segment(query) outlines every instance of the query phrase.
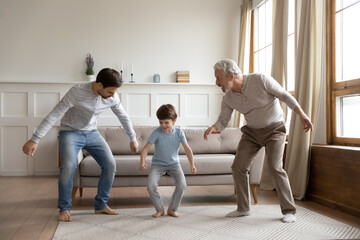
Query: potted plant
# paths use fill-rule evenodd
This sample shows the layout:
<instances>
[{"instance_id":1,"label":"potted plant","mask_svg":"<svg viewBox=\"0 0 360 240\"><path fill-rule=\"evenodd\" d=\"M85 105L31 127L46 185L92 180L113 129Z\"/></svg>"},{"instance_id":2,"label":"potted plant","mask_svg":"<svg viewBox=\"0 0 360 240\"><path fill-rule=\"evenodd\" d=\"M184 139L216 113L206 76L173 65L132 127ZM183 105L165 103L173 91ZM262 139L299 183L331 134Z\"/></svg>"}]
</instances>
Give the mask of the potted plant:
<instances>
[{"instance_id":1,"label":"potted plant","mask_svg":"<svg viewBox=\"0 0 360 240\"><path fill-rule=\"evenodd\" d=\"M85 72L89 81L91 81L95 80L94 70L93 69L94 65L94 61L93 58L90 53L88 53L85 60L86 66Z\"/></svg>"}]
</instances>

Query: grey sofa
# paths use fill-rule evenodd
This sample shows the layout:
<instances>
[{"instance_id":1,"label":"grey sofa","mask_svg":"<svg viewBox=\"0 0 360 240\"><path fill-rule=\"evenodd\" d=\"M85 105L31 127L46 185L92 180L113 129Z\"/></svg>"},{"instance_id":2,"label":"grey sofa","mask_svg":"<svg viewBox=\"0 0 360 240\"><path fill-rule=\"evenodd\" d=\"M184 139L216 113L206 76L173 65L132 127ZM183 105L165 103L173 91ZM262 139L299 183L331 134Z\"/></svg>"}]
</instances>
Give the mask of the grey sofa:
<instances>
[{"instance_id":1,"label":"grey sofa","mask_svg":"<svg viewBox=\"0 0 360 240\"><path fill-rule=\"evenodd\" d=\"M233 185L233 180L231 167L238 144L242 134L239 128L227 128L220 134L209 135L207 142L203 139L204 129L183 129L189 144L193 152L196 166L198 171L196 175L193 175L190 170L190 166L184 150L181 145L179 152L180 163L184 172L188 186L195 185ZM148 165L148 169L144 171L139 171L140 153L146 143L149 136L156 127L134 127L139 145L139 151L136 155L131 153L129 145L129 139L124 130L118 127L100 127L99 131L109 145L113 153L116 163L116 174L113 187L117 187L146 186L152 155L154 151L154 146L152 146L146 159ZM97 187L98 183L98 177L101 171L99 166L92 157L84 150L79 152L78 161L78 167L75 174L74 179L73 198L79 188L80 190L80 196L82 196L82 189L89 187ZM249 175L252 194L255 202L257 204L256 185L260 183L264 156L264 149L261 149L255 158ZM164 175L159 182L159 186L169 186L174 185L171 177Z\"/></svg>"}]
</instances>

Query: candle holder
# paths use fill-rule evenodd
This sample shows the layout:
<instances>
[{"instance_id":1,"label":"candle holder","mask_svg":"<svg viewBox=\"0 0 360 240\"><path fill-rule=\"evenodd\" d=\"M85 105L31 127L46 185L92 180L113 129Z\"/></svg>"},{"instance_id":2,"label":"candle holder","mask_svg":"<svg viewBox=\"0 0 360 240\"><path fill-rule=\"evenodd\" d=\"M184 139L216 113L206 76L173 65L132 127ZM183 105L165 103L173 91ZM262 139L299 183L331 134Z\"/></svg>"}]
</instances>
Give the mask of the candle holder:
<instances>
[{"instance_id":1,"label":"candle holder","mask_svg":"<svg viewBox=\"0 0 360 240\"><path fill-rule=\"evenodd\" d=\"M132 72L131 74L130 83L135 83L134 78L134 74Z\"/></svg>"}]
</instances>

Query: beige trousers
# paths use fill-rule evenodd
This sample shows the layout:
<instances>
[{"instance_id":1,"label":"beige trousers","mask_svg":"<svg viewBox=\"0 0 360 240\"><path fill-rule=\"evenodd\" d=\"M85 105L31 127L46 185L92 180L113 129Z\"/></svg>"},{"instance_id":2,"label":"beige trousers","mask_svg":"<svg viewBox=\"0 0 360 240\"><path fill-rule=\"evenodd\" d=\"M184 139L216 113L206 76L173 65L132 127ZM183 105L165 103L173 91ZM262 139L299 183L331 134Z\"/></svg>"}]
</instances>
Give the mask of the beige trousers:
<instances>
[{"instance_id":1,"label":"beige trousers","mask_svg":"<svg viewBox=\"0 0 360 240\"><path fill-rule=\"evenodd\" d=\"M236 192L237 205L237 210L241 212L250 212L249 172L254 157L261 147L265 146L266 158L271 173L274 178L277 193L282 213L285 214L290 213L295 214L296 210L294 201L287 174L283 168L283 156L286 134L286 129L283 122L277 122L265 128L259 129L253 129L245 126L240 129L243 133L242 137L239 143L235 158L232 167L233 176Z\"/></svg>"}]
</instances>

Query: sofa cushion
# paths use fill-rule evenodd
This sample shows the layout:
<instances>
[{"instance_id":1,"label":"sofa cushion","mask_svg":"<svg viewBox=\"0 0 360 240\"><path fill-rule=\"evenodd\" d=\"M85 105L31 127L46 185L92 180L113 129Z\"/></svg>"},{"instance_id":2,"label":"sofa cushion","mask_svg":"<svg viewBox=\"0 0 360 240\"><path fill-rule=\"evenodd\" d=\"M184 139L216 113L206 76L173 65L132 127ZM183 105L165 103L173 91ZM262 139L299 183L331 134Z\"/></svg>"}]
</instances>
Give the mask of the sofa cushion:
<instances>
[{"instance_id":1,"label":"sofa cushion","mask_svg":"<svg viewBox=\"0 0 360 240\"><path fill-rule=\"evenodd\" d=\"M231 174L231 166L234 158L234 154L202 154L198 155L195 155L195 165L198 171L196 175L211 174ZM146 176L149 174L149 170L151 166L151 162L152 156L148 155L146 159L146 163L148 164L148 169L141 171L139 168L140 159L138 155L116 155L114 156L116 163L116 176ZM96 162L92 156L88 156L80 163L80 176L99 176L101 172L100 166ZM189 162L186 155L180 155L179 160L185 175L192 175Z\"/></svg>"},{"instance_id":2,"label":"sofa cushion","mask_svg":"<svg viewBox=\"0 0 360 240\"><path fill-rule=\"evenodd\" d=\"M226 128L219 134L212 134L208 136L208 140L204 140L204 135L205 129L183 129L188 143L194 154L201 154L226 153L235 154L242 134L240 128ZM179 153L182 154L186 154L182 146L181 147Z\"/></svg>"},{"instance_id":3,"label":"sofa cushion","mask_svg":"<svg viewBox=\"0 0 360 240\"><path fill-rule=\"evenodd\" d=\"M188 143L194 154L221 153L229 153L233 154L235 153L242 134L240 128L226 128L219 134L212 134L208 136L208 140L206 142L203 137L205 129L183 129ZM108 143L114 155L130 155L132 154L129 146L130 140L123 128L119 127L99 127L98 129L100 133ZM151 134L158 126L153 126L151 127L147 126L145 127L134 127L134 131L136 132L136 137L139 144L139 151L137 154L139 155ZM180 145L179 154L185 154L184 148ZM154 144L149 150L148 154L154 154ZM83 151L85 156L89 155L84 149Z\"/></svg>"},{"instance_id":4,"label":"sofa cushion","mask_svg":"<svg viewBox=\"0 0 360 240\"><path fill-rule=\"evenodd\" d=\"M132 153L130 149L130 140L124 129L120 127L99 127L98 130L107 142L111 150L114 155L131 155ZM156 127L152 127L146 126L148 127L134 127L134 129L139 146L139 152L136 154L140 154L141 150L145 145L152 132ZM149 150L148 154L154 154L154 145ZM87 156L90 154L85 150L83 150L84 155Z\"/></svg>"},{"instance_id":5,"label":"sofa cushion","mask_svg":"<svg viewBox=\"0 0 360 240\"><path fill-rule=\"evenodd\" d=\"M186 182L188 186L195 185L195 186L204 185L224 185L233 184L233 177L230 173L225 175L186 175ZM115 178L112 187L143 187L147 185L147 181L148 177L146 176L124 176ZM97 187L99 179L98 177L82 177L80 181L81 186L92 187ZM159 186L174 186L174 181L171 177L167 176L162 176L158 182Z\"/></svg>"},{"instance_id":6,"label":"sofa cushion","mask_svg":"<svg viewBox=\"0 0 360 240\"><path fill-rule=\"evenodd\" d=\"M139 170L140 156L138 155L114 155L115 160L116 164L116 172L115 176L133 176L131 175L139 176L143 176L141 175L148 176L151 163L152 155L148 155L146 159L146 163L148 164L148 169L144 170L143 171ZM99 176L101 172L101 168L97 163L92 156L88 155L90 156L86 156L80 164L80 175L85 176Z\"/></svg>"},{"instance_id":7,"label":"sofa cushion","mask_svg":"<svg viewBox=\"0 0 360 240\"><path fill-rule=\"evenodd\" d=\"M196 154L194 158L195 165L197 169L197 175L206 175L210 174L214 175L219 174L232 174L231 166L233 162L235 155L231 154ZM185 175L193 175L190 168L190 164L186 156L187 155L179 155L181 165Z\"/></svg>"}]
</instances>

